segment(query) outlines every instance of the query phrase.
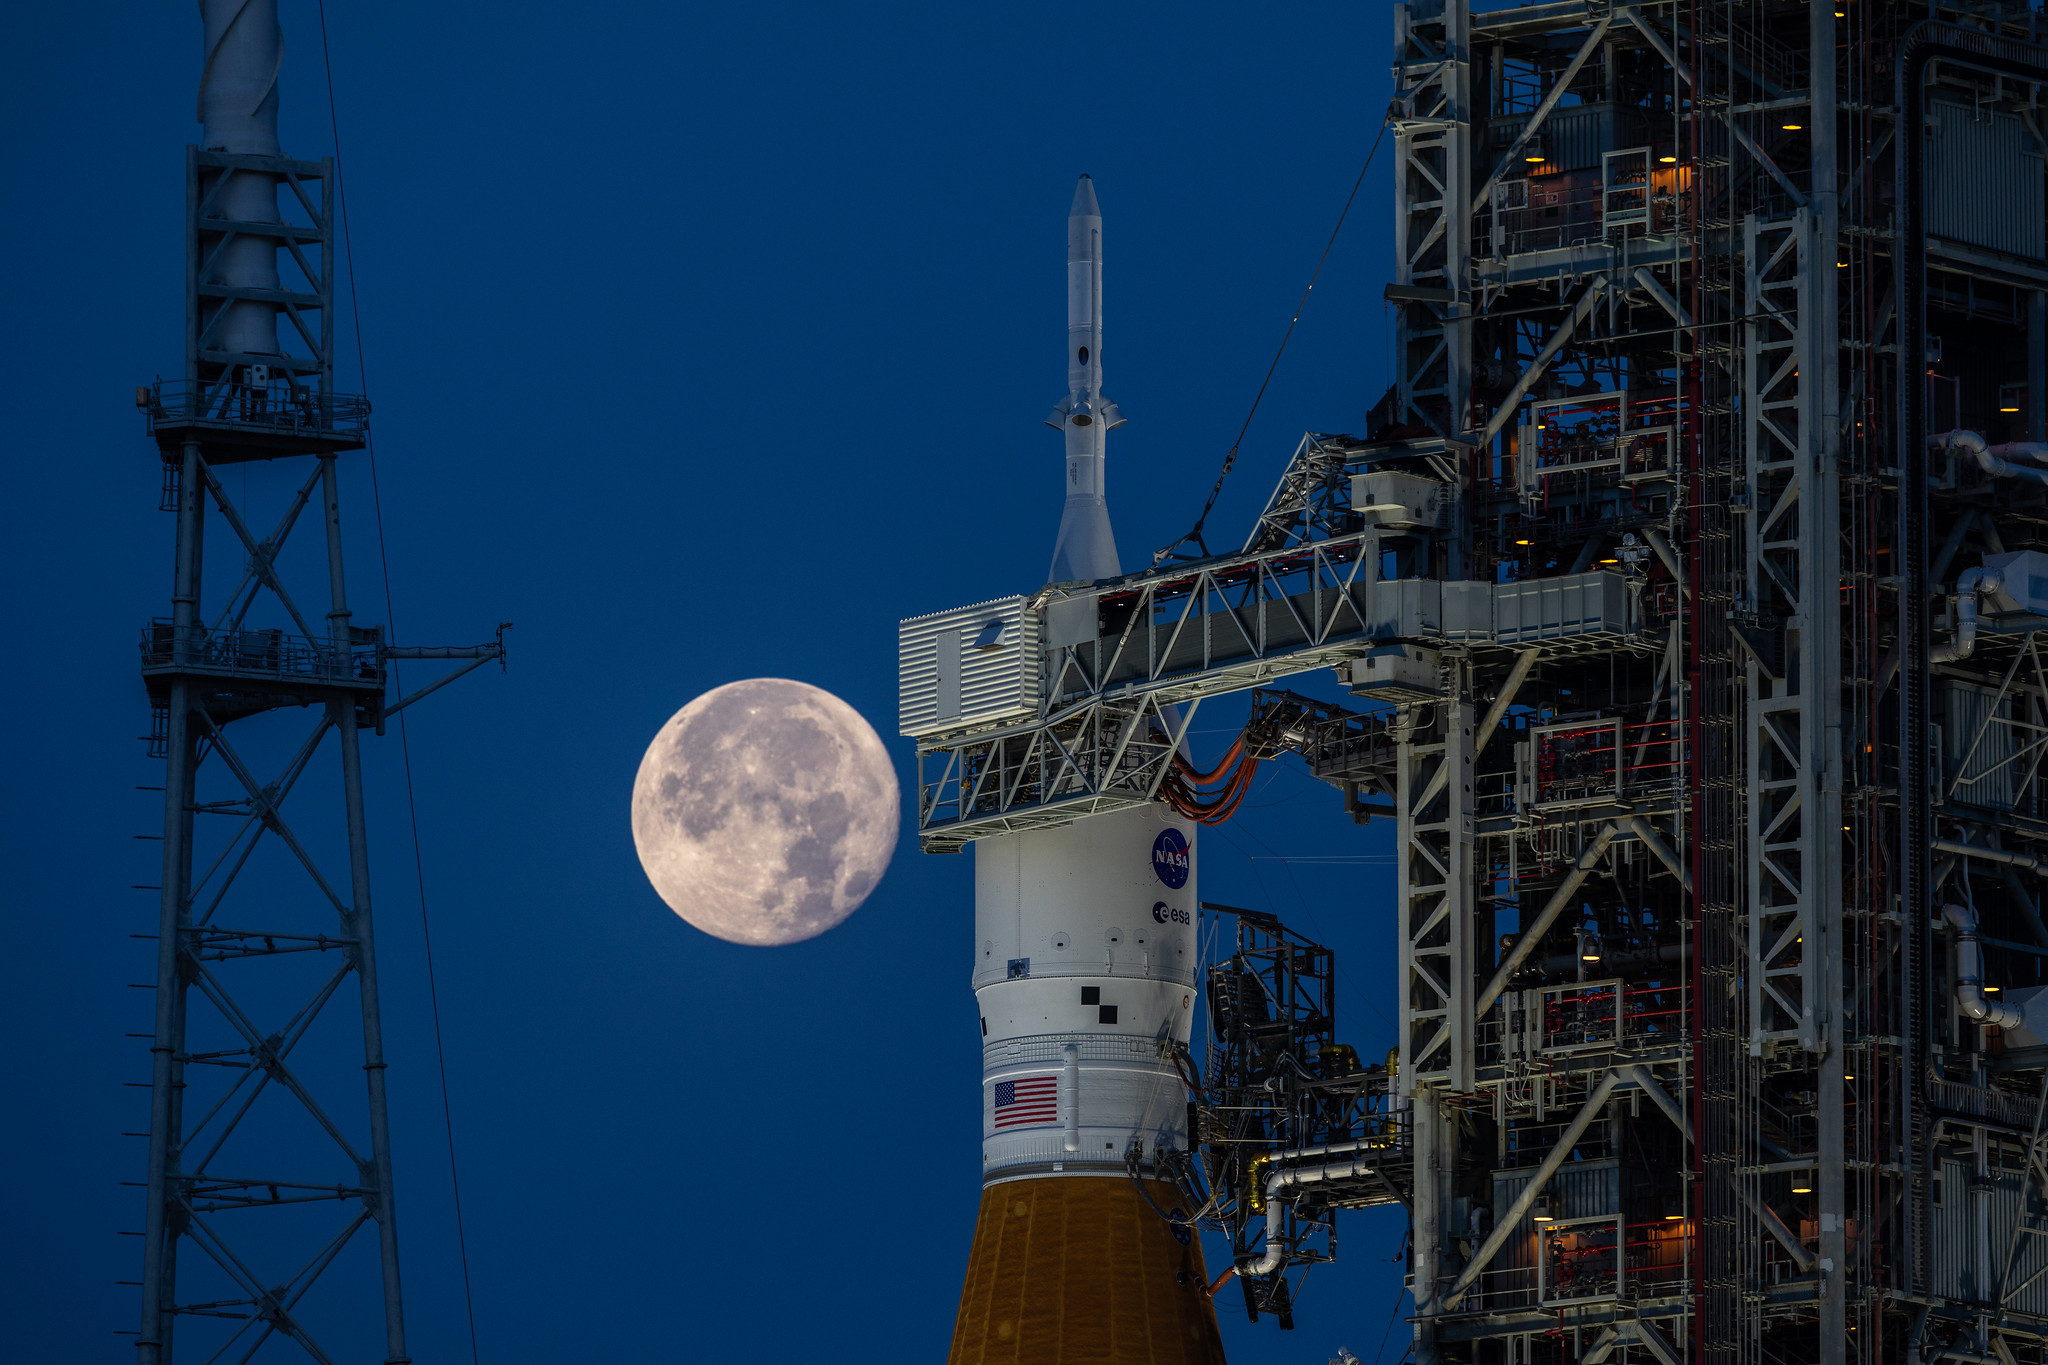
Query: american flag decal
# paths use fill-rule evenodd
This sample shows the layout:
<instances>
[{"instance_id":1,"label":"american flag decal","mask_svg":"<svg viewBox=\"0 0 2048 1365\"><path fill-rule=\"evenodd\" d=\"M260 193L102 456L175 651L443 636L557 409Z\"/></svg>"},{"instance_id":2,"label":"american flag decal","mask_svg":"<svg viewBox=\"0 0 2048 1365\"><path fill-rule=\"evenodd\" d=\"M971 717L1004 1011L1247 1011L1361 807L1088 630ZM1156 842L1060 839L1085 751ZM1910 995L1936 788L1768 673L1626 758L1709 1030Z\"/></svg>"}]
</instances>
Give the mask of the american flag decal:
<instances>
[{"instance_id":1,"label":"american flag decal","mask_svg":"<svg viewBox=\"0 0 2048 1365\"><path fill-rule=\"evenodd\" d=\"M994 1092L994 1126L999 1129L1010 1127L1057 1122L1057 1076L1042 1076L998 1082Z\"/></svg>"}]
</instances>

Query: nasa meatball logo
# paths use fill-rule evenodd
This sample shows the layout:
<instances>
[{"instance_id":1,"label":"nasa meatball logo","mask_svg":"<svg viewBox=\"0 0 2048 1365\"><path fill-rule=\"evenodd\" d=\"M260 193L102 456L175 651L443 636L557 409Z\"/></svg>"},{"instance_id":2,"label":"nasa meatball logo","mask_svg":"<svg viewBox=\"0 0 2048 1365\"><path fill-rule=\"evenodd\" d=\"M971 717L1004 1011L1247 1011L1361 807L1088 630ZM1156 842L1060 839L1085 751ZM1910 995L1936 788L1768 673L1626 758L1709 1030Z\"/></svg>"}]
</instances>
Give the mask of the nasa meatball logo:
<instances>
[{"instance_id":1,"label":"nasa meatball logo","mask_svg":"<svg viewBox=\"0 0 2048 1365\"><path fill-rule=\"evenodd\" d=\"M1185 836L1177 829L1167 828L1158 835L1152 849L1152 863L1155 873L1161 882L1171 889L1179 889L1185 886L1188 879L1190 863L1189 847Z\"/></svg>"}]
</instances>

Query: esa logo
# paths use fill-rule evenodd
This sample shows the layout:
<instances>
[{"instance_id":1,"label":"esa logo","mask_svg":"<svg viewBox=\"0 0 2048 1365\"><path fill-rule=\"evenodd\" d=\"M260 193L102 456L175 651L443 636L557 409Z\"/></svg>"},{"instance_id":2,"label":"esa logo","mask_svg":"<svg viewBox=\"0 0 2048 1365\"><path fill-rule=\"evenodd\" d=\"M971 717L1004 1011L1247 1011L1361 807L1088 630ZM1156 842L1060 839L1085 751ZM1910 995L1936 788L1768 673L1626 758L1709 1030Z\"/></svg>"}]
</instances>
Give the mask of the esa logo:
<instances>
[{"instance_id":1,"label":"esa logo","mask_svg":"<svg viewBox=\"0 0 2048 1365\"><path fill-rule=\"evenodd\" d=\"M1163 902L1156 902L1152 910L1152 916L1157 923L1164 924L1170 923L1188 924L1192 921L1187 911L1171 907Z\"/></svg>"},{"instance_id":2,"label":"esa logo","mask_svg":"<svg viewBox=\"0 0 2048 1365\"><path fill-rule=\"evenodd\" d=\"M1178 829L1167 828L1158 835L1152 849L1152 865L1159 880L1171 889L1180 889L1186 885L1190 868L1190 852L1186 838Z\"/></svg>"}]
</instances>

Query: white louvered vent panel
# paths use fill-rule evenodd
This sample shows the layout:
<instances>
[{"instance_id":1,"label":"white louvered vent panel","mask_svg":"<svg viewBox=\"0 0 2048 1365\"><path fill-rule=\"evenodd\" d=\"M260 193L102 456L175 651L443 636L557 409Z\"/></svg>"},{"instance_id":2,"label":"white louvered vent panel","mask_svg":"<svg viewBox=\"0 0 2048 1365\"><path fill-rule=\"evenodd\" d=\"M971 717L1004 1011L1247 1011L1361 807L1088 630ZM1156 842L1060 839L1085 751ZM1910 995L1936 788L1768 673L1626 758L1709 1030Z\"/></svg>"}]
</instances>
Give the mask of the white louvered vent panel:
<instances>
[{"instance_id":1,"label":"white louvered vent panel","mask_svg":"<svg viewBox=\"0 0 2048 1365\"><path fill-rule=\"evenodd\" d=\"M968 725L981 725L1035 715L1039 705L1041 658L1039 615L1027 609L1029 598L1013 596L905 620L899 624L899 729L904 735L918 737Z\"/></svg>"}]
</instances>

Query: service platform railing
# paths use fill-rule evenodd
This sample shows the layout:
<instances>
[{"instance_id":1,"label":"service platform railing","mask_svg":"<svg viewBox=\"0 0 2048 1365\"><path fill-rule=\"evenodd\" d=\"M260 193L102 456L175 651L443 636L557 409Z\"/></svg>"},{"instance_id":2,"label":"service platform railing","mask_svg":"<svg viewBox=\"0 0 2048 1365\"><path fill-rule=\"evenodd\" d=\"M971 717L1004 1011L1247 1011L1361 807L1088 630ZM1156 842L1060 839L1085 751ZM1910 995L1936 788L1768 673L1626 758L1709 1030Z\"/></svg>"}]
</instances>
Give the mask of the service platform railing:
<instances>
[{"instance_id":1,"label":"service platform railing","mask_svg":"<svg viewBox=\"0 0 2048 1365\"><path fill-rule=\"evenodd\" d=\"M170 621L159 619L142 628L140 642L144 677L182 673L274 683L285 682L378 691L384 688L385 672L375 632L360 632L369 638L345 646L269 629L210 629L201 625L181 629Z\"/></svg>"},{"instance_id":2,"label":"service platform railing","mask_svg":"<svg viewBox=\"0 0 2048 1365\"><path fill-rule=\"evenodd\" d=\"M283 370L251 377L244 366L240 375L211 381L159 380L137 391L137 406L145 413L152 436L193 427L227 428L288 437L333 438L351 446L362 443L371 406L363 395L324 393Z\"/></svg>"}]
</instances>

